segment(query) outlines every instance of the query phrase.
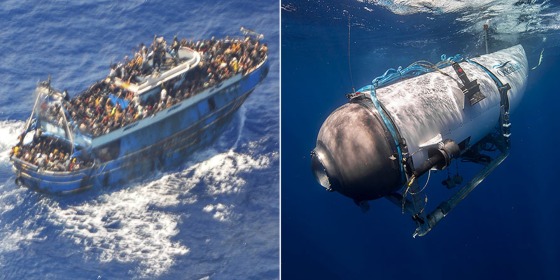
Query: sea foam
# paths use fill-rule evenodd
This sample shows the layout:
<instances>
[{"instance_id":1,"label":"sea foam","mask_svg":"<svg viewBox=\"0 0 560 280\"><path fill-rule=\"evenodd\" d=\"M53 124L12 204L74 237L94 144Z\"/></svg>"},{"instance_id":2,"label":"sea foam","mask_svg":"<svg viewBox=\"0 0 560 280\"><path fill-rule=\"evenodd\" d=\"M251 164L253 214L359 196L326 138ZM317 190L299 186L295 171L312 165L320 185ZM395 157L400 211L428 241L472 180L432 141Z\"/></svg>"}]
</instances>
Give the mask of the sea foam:
<instances>
[{"instance_id":1,"label":"sea foam","mask_svg":"<svg viewBox=\"0 0 560 280\"><path fill-rule=\"evenodd\" d=\"M203 162L196 163L181 171L165 174L160 178L143 184L130 186L120 190L104 194L94 200L77 205L64 207L57 203L50 204L51 219L54 224L62 226L64 235L83 247L87 253L94 253L101 262L138 262L140 266L137 272L141 277L151 277L160 275L166 271L174 264L177 257L188 254L191 250L184 240L176 240L183 216L179 213L209 215L214 221L227 222L235 215L235 204L219 202L224 195L235 195L247 184L240 175L255 169L268 168L272 155L262 155L255 158L250 155L229 151L212 155L213 151L209 150L196 154L194 158L207 158ZM205 202L199 202L199 196L205 196ZM208 199L215 201L209 204ZM172 211L179 208L183 211ZM195 225L201 227L209 225Z\"/></svg>"},{"instance_id":2,"label":"sea foam","mask_svg":"<svg viewBox=\"0 0 560 280\"><path fill-rule=\"evenodd\" d=\"M22 132L25 122L24 121L4 120L0 122L0 135L3 135L0 138L0 163L5 164L9 162L9 153L12 147L17 143L17 139L18 135Z\"/></svg>"}]
</instances>

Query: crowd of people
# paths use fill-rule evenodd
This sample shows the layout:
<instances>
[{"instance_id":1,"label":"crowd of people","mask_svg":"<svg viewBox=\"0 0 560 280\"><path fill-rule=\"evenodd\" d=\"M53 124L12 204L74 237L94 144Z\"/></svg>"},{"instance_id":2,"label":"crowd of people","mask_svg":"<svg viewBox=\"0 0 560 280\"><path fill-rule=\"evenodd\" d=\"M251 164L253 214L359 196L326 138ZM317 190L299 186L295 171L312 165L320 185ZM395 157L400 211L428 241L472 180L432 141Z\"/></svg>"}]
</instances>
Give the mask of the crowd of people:
<instances>
[{"instance_id":1,"label":"crowd of people","mask_svg":"<svg viewBox=\"0 0 560 280\"><path fill-rule=\"evenodd\" d=\"M213 39L194 42L184 39L177 43L181 46L188 47L201 53L202 57L198 67L188 73L187 80L180 88L173 85L179 77L164 84L159 95L153 96L144 101L140 101L132 92L123 87L117 86L114 82L115 77L121 80L137 80L138 75L150 75L157 71L176 65L177 61L173 56L177 55L179 48L172 49L169 53L176 53L169 58L165 55L159 55L164 62L160 65L155 66L145 64L146 59L133 60L128 62L120 63L112 69L108 78L100 81L81 94L76 96L63 105L73 123L73 129L77 129L82 133L96 137L158 112L179 102L238 73L245 74L260 63L266 56L268 46L248 37L244 40L227 38L222 40ZM151 47L153 56L166 46L165 41L157 37ZM141 45L135 57L145 57L147 51L145 45ZM115 103L111 96L125 101L126 108L119 103ZM60 124L64 121L61 117L52 118ZM50 116L56 116L56 109L54 113Z\"/></svg>"},{"instance_id":2,"label":"crowd of people","mask_svg":"<svg viewBox=\"0 0 560 280\"><path fill-rule=\"evenodd\" d=\"M140 45L132 60L127 57L120 63L112 65L108 77L96 83L85 91L69 100L66 90L63 97L68 101L53 105L42 103L40 113L51 122L92 137L97 137L136 121L152 115L221 82L239 73L247 74L266 58L268 50L266 45L251 37L240 39L234 38L201 40L195 42L184 39L180 41L175 37L170 49L162 37L155 37L149 49L144 45ZM12 149L12 155L51 171L61 171L74 170L92 163L71 157L66 149L55 140L35 140L31 144L25 145L19 144ZM162 84L160 93L143 100L127 89L115 83L116 79L129 83L137 83L143 81L142 77L156 75L181 63L178 52L181 47L193 49L202 55L198 66L187 73L186 80L178 87L174 84L181 78L179 77Z\"/></svg>"},{"instance_id":3,"label":"crowd of people","mask_svg":"<svg viewBox=\"0 0 560 280\"><path fill-rule=\"evenodd\" d=\"M43 136L40 129L37 129L34 135L31 143L24 145L22 144L23 140L20 135L19 143L13 147L10 153L10 157L14 156L20 159L35 165L40 169L52 171L73 171L92 166L93 162L92 160L74 156L73 152L70 144L56 138L48 137Z\"/></svg>"}]
</instances>

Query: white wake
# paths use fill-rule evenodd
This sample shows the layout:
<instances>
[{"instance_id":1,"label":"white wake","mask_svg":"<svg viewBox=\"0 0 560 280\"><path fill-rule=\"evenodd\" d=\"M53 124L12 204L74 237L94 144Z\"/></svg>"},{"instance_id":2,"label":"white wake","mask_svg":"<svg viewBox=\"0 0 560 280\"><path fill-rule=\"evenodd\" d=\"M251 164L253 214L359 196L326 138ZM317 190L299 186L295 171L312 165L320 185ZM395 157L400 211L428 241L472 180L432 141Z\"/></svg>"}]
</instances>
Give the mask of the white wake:
<instances>
[{"instance_id":1,"label":"white wake","mask_svg":"<svg viewBox=\"0 0 560 280\"><path fill-rule=\"evenodd\" d=\"M40 199L37 207L43 208L49 222L61 228L61 236L70 239L76 244L84 248L84 258L95 258L102 262L139 263L138 269L134 273L143 278L152 278L162 274L175 264L176 257L188 255L191 249L185 240L176 240L181 230L185 230L181 214L206 215L212 220L222 223L230 222L236 215L236 204L226 198L240 193L247 184L242 175L253 170L268 168L273 160L278 160L278 153L252 156L261 144L257 141L241 145L247 148L248 154L239 153L231 149L220 154L210 148L193 155L195 162L182 171L167 173L160 178L147 183L132 185L116 191L109 191L93 200L70 206L59 203L57 197ZM32 242L42 240L43 227L35 227L33 218L26 221L25 225L16 227L3 221L7 213L22 204L29 189L15 187L13 183L6 182L0 185L0 254L14 251L24 248ZM24 121L0 121L0 163L9 169L9 153L24 125ZM240 126L243 126L245 117L243 113ZM204 196L204 201L199 202L199 196ZM192 225L201 228L209 225ZM4 262L0 257L0 265Z\"/></svg>"},{"instance_id":2,"label":"white wake","mask_svg":"<svg viewBox=\"0 0 560 280\"><path fill-rule=\"evenodd\" d=\"M55 202L49 205L52 223L63 226L63 234L85 248L86 252L98 253L99 260L103 262L117 261L122 262L140 262L138 274L144 277L158 276L168 270L175 262L176 257L190 253L190 248L184 242L174 241L179 233L179 226L182 222L181 212L210 215L215 221L228 222L235 213L235 204L220 202L220 196L238 193L247 184L240 175L251 170L265 168L270 165L272 155L255 157L230 151L208 157L210 150L198 154L196 157L209 158L182 171L165 175L161 178L148 183L105 194L93 201L65 208ZM215 203L198 203L200 195L214 198ZM180 208L186 211L171 211L170 208ZM198 186L203 186L205 190L197 190ZM195 225L199 227L204 227L209 225Z\"/></svg>"},{"instance_id":3,"label":"white wake","mask_svg":"<svg viewBox=\"0 0 560 280\"><path fill-rule=\"evenodd\" d=\"M0 122L0 164L9 164L9 153L11 149L17 142L17 138L21 133L25 124L25 121L17 121L5 120Z\"/></svg>"}]
</instances>

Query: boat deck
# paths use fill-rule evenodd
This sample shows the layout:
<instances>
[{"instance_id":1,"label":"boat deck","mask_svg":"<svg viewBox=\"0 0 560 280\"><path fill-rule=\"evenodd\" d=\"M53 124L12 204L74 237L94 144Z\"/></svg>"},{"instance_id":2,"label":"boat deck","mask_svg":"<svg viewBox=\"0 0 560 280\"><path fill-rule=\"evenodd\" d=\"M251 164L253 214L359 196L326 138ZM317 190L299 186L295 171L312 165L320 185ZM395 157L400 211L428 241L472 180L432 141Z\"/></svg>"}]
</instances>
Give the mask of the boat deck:
<instances>
[{"instance_id":1,"label":"boat deck","mask_svg":"<svg viewBox=\"0 0 560 280\"><path fill-rule=\"evenodd\" d=\"M112 66L111 74L106 78L96 83L83 92L70 99L67 93L58 91L52 88L49 82L40 84L37 89L38 98L26 129L34 134L41 130L44 137L55 137L69 144L58 148L58 155L51 156L52 145L37 146L38 141L22 142L12 148L19 151L13 154L14 158L13 162L20 162L19 166L31 166L41 170L52 172L67 172L71 170L70 163L77 158L78 167L74 170L91 167L93 159L73 152L91 149L92 143L102 139L104 143L119 136L136 131L144 126L133 124L166 109L175 109L186 100L200 100L193 97L205 92L209 94L220 90L237 81L241 81L246 76L263 65L267 58L267 46L254 38L248 37L244 39L207 40L195 42L182 41L176 56L172 56L167 52L162 62L156 66L153 56L149 59L139 59L139 55L135 55L135 60ZM34 151L46 156L26 157L24 151ZM58 164L52 164L55 157Z\"/></svg>"}]
</instances>

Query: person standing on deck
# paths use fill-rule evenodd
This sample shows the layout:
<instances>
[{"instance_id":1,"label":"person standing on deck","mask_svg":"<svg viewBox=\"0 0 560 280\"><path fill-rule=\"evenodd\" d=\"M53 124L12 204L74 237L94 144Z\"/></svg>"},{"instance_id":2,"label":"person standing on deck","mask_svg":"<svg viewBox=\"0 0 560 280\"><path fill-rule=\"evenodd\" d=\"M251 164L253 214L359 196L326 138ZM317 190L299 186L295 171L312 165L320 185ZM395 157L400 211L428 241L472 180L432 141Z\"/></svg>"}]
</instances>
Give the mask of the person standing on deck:
<instances>
[{"instance_id":1,"label":"person standing on deck","mask_svg":"<svg viewBox=\"0 0 560 280\"><path fill-rule=\"evenodd\" d=\"M167 98L167 91L165 85L166 84L162 84L162 89L160 95L160 108L165 108L165 106Z\"/></svg>"},{"instance_id":2,"label":"person standing on deck","mask_svg":"<svg viewBox=\"0 0 560 280\"><path fill-rule=\"evenodd\" d=\"M179 64L178 63L178 52L180 47L180 43L177 38L177 36L174 36L173 41L171 47L171 52L170 52L173 59L175 65Z\"/></svg>"}]
</instances>

